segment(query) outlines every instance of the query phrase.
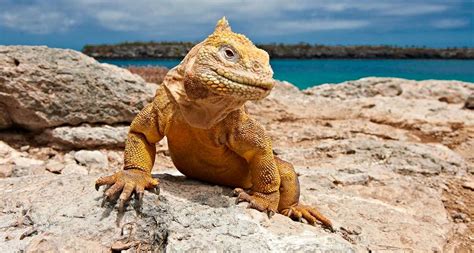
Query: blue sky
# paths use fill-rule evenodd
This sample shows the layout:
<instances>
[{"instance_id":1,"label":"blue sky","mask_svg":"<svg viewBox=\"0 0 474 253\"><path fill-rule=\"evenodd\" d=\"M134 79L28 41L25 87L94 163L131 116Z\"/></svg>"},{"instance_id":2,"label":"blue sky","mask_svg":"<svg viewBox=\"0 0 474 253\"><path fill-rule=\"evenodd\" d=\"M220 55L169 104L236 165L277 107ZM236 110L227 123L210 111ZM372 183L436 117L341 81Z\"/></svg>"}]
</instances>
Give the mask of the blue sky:
<instances>
[{"instance_id":1,"label":"blue sky","mask_svg":"<svg viewBox=\"0 0 474 253\"><path fill-rule=\"evenodd\" d=\"M126 41L200 41L212 32L215 22L224 15L229 19L234 31L245 34L255 42L265 43L270 42L296 43L301 42L335 45L369 44L412 45L435 47L474 46L474 0L433 0L429 1L411 0L312 0L292 1L288 0L266 1L253 0L225 1L211 0L195 1L173 0L114 0L0 0L0 44L13 44L46 45L54 47L81 49L84 44L115 43Z\"/></svg>"}]
</instances>

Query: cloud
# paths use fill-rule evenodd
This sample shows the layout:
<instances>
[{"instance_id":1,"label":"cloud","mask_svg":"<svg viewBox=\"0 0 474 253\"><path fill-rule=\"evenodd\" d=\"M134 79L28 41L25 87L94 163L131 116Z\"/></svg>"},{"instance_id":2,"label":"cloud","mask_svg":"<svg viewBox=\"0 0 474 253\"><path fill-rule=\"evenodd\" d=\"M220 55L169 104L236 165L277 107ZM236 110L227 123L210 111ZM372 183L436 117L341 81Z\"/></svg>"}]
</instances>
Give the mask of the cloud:
<instances>
[{"instance_id":1,"label":"cloud","mask_svg":"<svg viewBox=\"0 0 474 253\"><path fill-rule=\"evenodd\" d=\"M312 19L314 20L303 20L281 21L274 23L274 29L265 31L268 34L289 34L305 32L311 32L329 30L341 30L354 29L364 27L370 24L368 21L362 20L331 19L318 20Z\"/></svg>"},{"instance_id":2,"label":"cloud","mask_svg":"<svg viewBox=\"0 0 474 253\"><path fill-rule=\"evenodd\" d=\"M95 17L103 26L117 31L132 31L137 29L136 20L134 20L133 16L128 13L123 12L115 10L104 10L96 13Z\"/></svg>"},{"instance_id":3,"label":"cloud","mask_svg":"<svg viewBox=\"0 0 474 253\"><path fill-rule=\"evenodd\" d=\"M5 27L34 34L46 34L54 32L63 32L67 30L76 23L75 19L67 16L65 13L47 10L33 6L29 7L17 8L13 10L0 11L0 24Z\"/></svg>"},{"instance_id":4,"label":"cloud","mask_svg":"<svg viewBox=\"0 0 474 253\"><path fill-rule=\"evenodd\" d=\"M386 6L389 8L385 8L382 13L386 15L401 16L410 16L423 15L442 12L448 9L448 6L439 4L418 4L414 3L416 4L409 4Z\"/></svg>"},{"instance_id":5,"label":"cloud","mask_svg":"<svg viewBox=\"0 0 474 253\"><path fill-rule=\"evenodd\" d=\"M184 0L114 0L30 0L26 1L5 0L0 11L0 25L15 30L38 34L45 34L69 31L80 25L84 25L101 28L109 31L132 32L146 36L161 34L168 35L191 35L197 32L208 31L220 17L224 15L228 16L232 24L245 25L245 32L275 34L329 30L348 30L371 26L380 27L384 24L383 29L398 28L405 26L410 27L410 22L405 19L426 15L438 15L441 21L426 25L447 29L457 26L462 26L462 22L447 21L444 13L458 5L456 0L447 1L435 0L430 1L412 0L383 1L377 0L301 0L297 1L277 0L273 1L245 0L231 0L227 1L209 0L196 1Z\"/></svg>"},{"instance_id":6,"label":"cloud","mask_svg":"<svg viewBox=\"0 0 474 253\"><path fill-rule=\"evenodd\" d=\"M442 12L448 9L448 5L440 3L427 3L414 0L410 1L409 0L389 1L361 0L357 1L341 0L334 3L326 3L321 5L320 7L328 11L338 12L349 11L370 12L369 15L382 16L406 16L423 15Z\"/></svg>"},{"instance_id":7,"label":"cloud","mask_svg":"<svg viewBox=\"0 0 474 253\"><path fill-rule=\"evenodd\" d=\"M467 26L469 23L469 21L465 19L458 19L455 18L451 19L442 19L432 22L432 26L439 29L448 29L459 28Z\"/></svg>"}]
</instances>

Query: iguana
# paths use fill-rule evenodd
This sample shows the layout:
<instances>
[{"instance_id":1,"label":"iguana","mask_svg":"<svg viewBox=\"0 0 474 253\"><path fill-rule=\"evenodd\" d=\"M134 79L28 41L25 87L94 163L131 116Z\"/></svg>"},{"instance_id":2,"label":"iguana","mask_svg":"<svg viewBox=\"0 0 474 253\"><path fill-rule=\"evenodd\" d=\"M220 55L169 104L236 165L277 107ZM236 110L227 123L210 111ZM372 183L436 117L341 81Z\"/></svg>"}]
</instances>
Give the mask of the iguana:
<instances>
[{"instance_id":1,"label":"iguana","mask_svg":"<svg viewBox=\"0 0 474 253\"><path fill-rule=\"evenodd\" d=\"M246 36L232 32L225 17L218 21L214 32L203 41L192 48L179 65L169 71L162 84L157 90L153 101L142 109L131 124L126 143L124 155L124 168L115 174L97 179L96 189L103 185L111 186L104 193L106 200L111 200L120 193L119 202L119 211L123 211L124 206L134 192L138 202L140 206L145 189L153 189L160 183L151 174L156 152L155 144L166 136L172 161L178 170L188 177L212 183L237 188L233 191L237 196L236 202L249 202L249 207L265 212L270 216L277 212L296 220L304 219L313 226L318 221L328 228L332 229L332 223L314 208L299 203L300 188L298 178L292 165L273 154L272 143L261 125L247 114L244 103L250 100L258 100L267 96L276 84L266 51L257 48Z\"/></svg>"}]
</instances>

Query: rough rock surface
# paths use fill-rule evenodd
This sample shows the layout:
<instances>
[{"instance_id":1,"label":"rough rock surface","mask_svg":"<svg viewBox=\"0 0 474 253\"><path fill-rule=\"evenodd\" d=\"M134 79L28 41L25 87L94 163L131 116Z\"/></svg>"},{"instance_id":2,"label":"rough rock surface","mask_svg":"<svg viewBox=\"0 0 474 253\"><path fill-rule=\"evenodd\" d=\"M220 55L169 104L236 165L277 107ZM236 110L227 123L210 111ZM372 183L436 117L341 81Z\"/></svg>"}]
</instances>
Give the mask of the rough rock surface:
<instances>
[{"instance_id":1,"label":"rough rock surface","mask_svg":"<svg viewBox=\"0 0 474 253\"><path fill-rule=\"evenodd\" d=\"M0 128L7 128L13 125L32 130L36 130L63 125L77 125L81 123L104 123L111 124L116 123L131 122L137 112L153 97L155 89L154 85L147 84L142 78L125 70L109 64L100 64L95 60L77 51L34 46L0 46Z\"/></svg>"},{"instance_id":2,"label":"rough rock surface","mask_svg":"<svg viewBox=\"0 0 474 253\"><path fill-rule=\"evenodd\" d=\"M465 108L469 109L474 110L474 93L472 94L468 97L468 98L465 103Z\"/></svg>"},{"instance_id":3,"label":"rough rock surface","mask_svg":"<svg viewBox=\"0 0 474 253\"><path fill-rule=\"evenodd\" d=\"M451 103L464 103L468 97L474 90L471 83L459 81L427 80L419 81L409 80L398 78L376 78L370 77L353 81L349 81L339 84L341 85L326 84L307 89L304 93L315 96L331 98L348 99L379 96L386 97L394 97L399 96L408 99L427 99L431 100L436 99L442 102Z\"/></svg>"},{"instance_id":4,"label":"rough rock surface","mask_svg":"<svg viewBox=\"0 0 474 253\"><path fill-rule=\"evenodd\" d=\"M86 124L74 127L69 126L65 126L47 129L40 134L36 136L36 140L41 143L51 145L57 148L64 149L90 148L105 147L116 148L124 146L129 127L127 126L110 126L108 125L92 126Z\"/></svg>"},{"instance_id":5,"label":"rough rock surface","mask_svg":"<svg viewBox=\"0 0 474 253\"><path fill-rule=\"evenodd\" d=\"M0 141L0 178L0 211L0 251L88 251L127 250L131 252L164 249L168 251L201 250L232 251L356 251L469 252L474 242L474 111L464 108L465 101L474 90L474 84L451 81L415 81L387 78L367 78L336 85L325 85L302 91L287 83L280 83L266 100L248 104L249 110L264 126L274 141L274 153L294 164L300 177L302 202L316 206L334 222L337 232L333 233L276 215L270 220L263 214L234 203L230 188L211 185L187 179L174 170L164 142L159 144L153 174L161 180L161 195L145 194L143 217L137 217L131 205L123 217L119 217L115 208L101 206L101 193L92 189L95 178L121 168L122 152L106 148L98 150L63 151L41 146L18 146L17 137L8 139L9 145ZM50 130L49 134L76 149L72 141L100 143L113 129L106 126L81 126L77 128L62 127Z\"/></svg>"},{"instance_id":6,"label":"rough rock surface","mask_svg":"<svg viewBox=\"0 0 474 253\"><path fill-rule=\"evenodd\" d=\"M102 153L101 152L96 150L92 151L86 150L81 150L79 151L74 153L74 158L79 164L90 167L97 168L104 168L104 169L108 167L108 160L107 156Z\"/></svg>"},{"instance_id":7,"label":"rough rock surface","mask_svg":"<svg viewBox=\"0 0 474 253\"><path fill-rule=\"evenodd\" d=\"M161 196L147 194L144 200L143 217L138 217L130 206L124 217L119 217L116 210L109 207L101 208L101 193L93 190L94 176L68 176L60 175L53 177L42 176L13 178L0 181L0 197L6 201L0 203L0 207L3 211L0 234L4 238L9 238L0 245L0 251L5 252L19 251L26 249L32 251L46 247L58 252L97 252L120 248L124 249L135 248L145 251L163 249L173 252L181 252L187 250L197 250L270 251L317 250L349 251L355 247L345 240L321 229L292 221L279 216L269 221L266 215L257 211L234 205L230 189L208 185L186 179L180 176L161 175ZM40 198L31 197L31 192L35 192Z\"/></svg>"}]
</instances>

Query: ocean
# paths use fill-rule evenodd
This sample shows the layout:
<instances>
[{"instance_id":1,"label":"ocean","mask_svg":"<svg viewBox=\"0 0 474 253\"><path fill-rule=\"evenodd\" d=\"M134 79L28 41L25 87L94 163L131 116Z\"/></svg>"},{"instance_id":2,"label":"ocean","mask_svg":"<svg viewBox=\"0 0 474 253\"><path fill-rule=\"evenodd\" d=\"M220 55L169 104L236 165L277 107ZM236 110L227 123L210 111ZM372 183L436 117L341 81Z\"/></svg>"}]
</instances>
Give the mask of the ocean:
<instances>
[{"instance_id":1,"label":"ocean","mask_svg":"<svg viewBox=\"0 0 474 253\"><path fill-rule=\"evenodd\" d=\"M474 60L394 60L390 59L384 60L351 59L312 59L308 60L292 59L276 59L271 61L271 65L274 71L274 77L279 80L285 80L303 89L310 87L327 83L338 83L370 76L381 77L397 77L416 80L434 79L445 80L457 80L470 82L474 82ZM149 59L151 60L101 60L101 62L109 63L123 67L132 66L163 66L171 68L179 64L180 60Z\"/></svg>"}]
</instances>

